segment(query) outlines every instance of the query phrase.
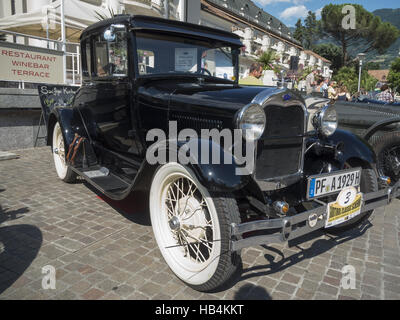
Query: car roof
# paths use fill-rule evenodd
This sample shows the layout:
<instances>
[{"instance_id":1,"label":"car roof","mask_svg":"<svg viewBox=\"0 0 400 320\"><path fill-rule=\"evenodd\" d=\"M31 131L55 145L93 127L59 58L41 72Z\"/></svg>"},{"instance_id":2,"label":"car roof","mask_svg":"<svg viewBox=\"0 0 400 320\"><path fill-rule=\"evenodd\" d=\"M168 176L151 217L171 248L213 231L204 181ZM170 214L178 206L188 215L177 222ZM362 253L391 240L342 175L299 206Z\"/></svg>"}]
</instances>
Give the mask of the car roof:
<instances>
[{"instance_id":1,"label":"car roof","mask_svg":"<svg viewBox=\"0 0 400 320\"><path fill-rule=\"evenodd\" d=\"M83 39L98 29L102 29L112 24L129 24L133 30L144 30L188 35L190 36L206 38L229 43L236 46L242 46L239 36L229 32L200 25L184 22L149 16L137 15L116 15L115 17L100 21L88 27L82 32L81 39Z\"/></svg>"}]
</instances>

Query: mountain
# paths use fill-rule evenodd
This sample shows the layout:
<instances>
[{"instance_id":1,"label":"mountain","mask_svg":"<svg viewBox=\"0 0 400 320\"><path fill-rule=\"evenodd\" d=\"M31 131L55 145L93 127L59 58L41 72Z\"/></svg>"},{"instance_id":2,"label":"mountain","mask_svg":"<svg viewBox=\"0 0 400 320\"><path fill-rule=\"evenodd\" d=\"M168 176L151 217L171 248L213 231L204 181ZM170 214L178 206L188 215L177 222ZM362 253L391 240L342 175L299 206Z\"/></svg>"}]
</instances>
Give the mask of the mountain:
<instances>
[{"instance_id":1,"label":"mountain","mask_svg":"<svg viewBox=\"0 0 400 320\"><path fill-rule=\"evenodd\" d=\"M367 54L366 59L367 62L379 62L381 69L388 69L391 63L395 58L399 56L400 46L400 37L386 52L385 54L379 55L375 52L371 52ZM400 29L400 8L398 9L379 9L372 12L375 15L381 17L382 21L391 23L399 29ZM351 56L355 57L360 51L360 46L354 46L349 47L349 52ZM333 43L337 44L332 38L328 37L329 38L324 38L317 41L317 44L326 43ZM293 35L296 28L290 26L290 30Z\"/></svg>"},{"instance_id":2,"label":"mountain","mask_svg":"<svg viewBox=\"0 0 400 320\"><path fill-rule=\"evenodd\" d=\"M392 60L399 56L400 44L400 37L387 51L384 55L380 55L376 56L374 60L381 63L381 68L389 68ZM400 8L398 9L379 9L372 12L374 14L381 17L382 21L391 23L400 29Z\"/></svg>"}]
</instances>

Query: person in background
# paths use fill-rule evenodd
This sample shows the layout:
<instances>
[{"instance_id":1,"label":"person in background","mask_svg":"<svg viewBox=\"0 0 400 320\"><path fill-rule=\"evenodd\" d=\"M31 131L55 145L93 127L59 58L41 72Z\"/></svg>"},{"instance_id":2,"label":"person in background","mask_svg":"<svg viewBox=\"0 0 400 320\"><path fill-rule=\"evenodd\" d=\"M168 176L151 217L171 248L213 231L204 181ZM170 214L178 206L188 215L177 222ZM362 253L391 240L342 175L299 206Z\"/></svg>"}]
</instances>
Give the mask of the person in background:
<instances>
[{"instance_id":1,"label":"person in background","mask_svg":"<svg viewBox=\"0 0 400 320\"><path fill-rule=\"evenodd\" d=\"M321 92L323 97L326 98L328 97L329 80L330 79L324 79L321 86L320 87L320 92Z\"/></svg>"},{"instance_id":2,"label":"person in background","mask_svg":"<svg viewBox=\"0 0 400 320\"><path fill-rule=\"evenodd\" d=\"M338 93L336 97L336 100L341 101L350 101L351 99L351 97L348 91L346 86L343 86L339 88Z\"/></svg>"},{"instance_id":3,"label":"person in background","mask_svg":"<svg viewBox=\"0 0 400 320\"><path fill-rule=\"evenodd\" d=\"M318 84L315 89L315 92L322 93L322 87L324 83L324 81L322 80L318 80Z\"/></svg>"},{"instance_id":4,"label":"person in background","mask_svg":"<svg viewBox=\"0 0 400 320\"><path fill-rule=\"evenodd\" d=\"M306 91L307 95L308 95L312 94L314 86L316 85L315 76L317 74L317 70L313 70L308 76L307 74L306 81Z\"/></svg>"},{"instance_id":5,"label":"person in background","mask_svg":"<svg viewBox=\"0 0 400 320\"><path fill-rule=\"evenodd\" d=\"M337 93L335 89L336 85L336 82L332 81L331 81L329 86L328 89L328 99L335 100L337 96Z\"/></svg>"},{"instance_id":6,"label":"person in background","mask_svg":"<svg viewBox=\"0 0 400 320\"><path fill-rule=\"evenodd\" d=\"M239 79L239 84L242 85L246 85L263 86L263 81L260 79L262 75L263 71L263 69L262 64L256 62L251 65L249 73L249 76L246 77L240 80Z\"/></svg>"},{"instance_id":7,"label":"person in background","mask_svg":"<svg viewBox=\"0 0 400 320\"><path fill-rule=\"evenodd\" d=\"M381 92L376 95L375 99L379 101L381 101L387 103L393 103L394 101L392 94L389 91L389 86L386 84L384 84L381 88Z\"/></svg>"},{"instance_id":8,"label":"person in background","mask_svg":"<svg viewBox=\"0 0 400 320\"><path fill-rule=\"evenodd\" d=\"M396 91L394 94L394 101L396 102L400 102L400 92Z\"/></svg>"}]
</instances>

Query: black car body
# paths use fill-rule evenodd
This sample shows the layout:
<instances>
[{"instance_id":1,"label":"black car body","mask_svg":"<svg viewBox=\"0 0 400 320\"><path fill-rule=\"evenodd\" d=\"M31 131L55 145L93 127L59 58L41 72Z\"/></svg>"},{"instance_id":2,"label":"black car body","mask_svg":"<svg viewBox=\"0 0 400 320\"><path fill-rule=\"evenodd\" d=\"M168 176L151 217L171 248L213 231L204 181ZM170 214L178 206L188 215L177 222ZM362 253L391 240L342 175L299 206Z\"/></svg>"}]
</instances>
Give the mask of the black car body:
<instances>
[{"instance_id":1,"label":"black car body","mask_svg":"<svg viewBox=\"0 0 400 320\"><path fill-rule=\"evenodd\" d=\"M60 178L69 182L77 173L110 198L121 200L135 190L146 190L150 195L150 211L156 239L166 261L179 278L198 290L213 290L228 280L238 266L240 249L249 246L290 240L326 226L328 204L336 199L339 190L313 198L312 183L325 176L353 174L353 179L361 172L361 190L363 201L357 216L337 225L333 229L353 226L374 209L389 202L397 189L378 190L374 152L366 142L349 132L337 130L324 135L322 130L334 127L334 113L327 107L314 118L314 130L307 130L308 115L303 98L292 91L282 88L246 87L238 85L238 67L240 40L236 35L202 26L143 16L118 16L112 19L97 23L84 31L81 38L84 81L71 106L59 106L53 110L48 120L48 144L52 146L57 168L61 165ZM236 130L245 116L251 128L259 128L260 124L252 121L258 117L266 119L262 133L256 141L254 155L255 169L246 175L238 175L235 170L240 166L232 154L232 164L189 163L184 165L170 160L163 164L151 164L146 159L146 153L155 142L146 140L147 132L156 128L168 133L170 121L176 123L178 131L189 128L198 133L203 129ZM176 252L170 255L161 242L165 238L182 245L183 258ZM181 217L181 206L192 207L191 223L185 226ZM98 65L106 56L117 55L118 65L123 61L123 68L106 64ZM180 147L189 141L169 137L163 147L168 149L174 144ZM225 155L224 145L208 140L209 150ZM128 50L124 55L118 45L110 48L120 37ZM216 249L217 264L206 263ZM174 176L174 168L182 175L176 180L163 184ZM165 209L168 215L165 221L157 217ZM169 204L164 201L163 191L168 192ZM171 41L185 48L170 48ZM171 200L169 191L179 193ZM204 266L197 271L190 272L198 265ZM200 209L205 217L196 217ZM246 114L252 106L255 113ZM211 220L215 210L217 219ZM160 198L160 207L154 207ZM221 58L212 61L211 56Z\"/></svg>"}]
</instances>

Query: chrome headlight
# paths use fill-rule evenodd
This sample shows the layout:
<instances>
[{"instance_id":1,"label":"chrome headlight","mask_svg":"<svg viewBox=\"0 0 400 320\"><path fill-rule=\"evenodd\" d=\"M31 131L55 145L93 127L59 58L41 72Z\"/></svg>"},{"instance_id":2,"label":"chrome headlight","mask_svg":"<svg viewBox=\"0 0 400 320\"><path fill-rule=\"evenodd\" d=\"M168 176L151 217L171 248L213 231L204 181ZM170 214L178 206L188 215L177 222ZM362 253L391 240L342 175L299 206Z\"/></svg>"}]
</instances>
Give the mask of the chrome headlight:
<instances>
[{"instance_id":1,"label":"chrome headlight","mask_svg":"<svg viewBox=\"0 0 400 320\"><path fill-rule=\"evenodd\" d=\"M243 131L243 137L247 140L254 141L259 139L262 135L264 131L266 124L266 118L265 113L263 109L260 105L256 104L251 104L241 109L237 117L237 127Z\"/></svg>"},{"instance_id":2,"label":"chrome headlight","mask_svg":"<svg viewBox=\"0 0 400 320\"><path fill-rule=\"evenodd\" d=\"M326 106L322 108L322 110L315 114L314 118L313 119L313 124L316 130L318 130L322 135L327 136L327 137L332 135L336 130L338 125L337 113L335 107L333 106L326 105Z\"/></svg>"}]
</instances>

